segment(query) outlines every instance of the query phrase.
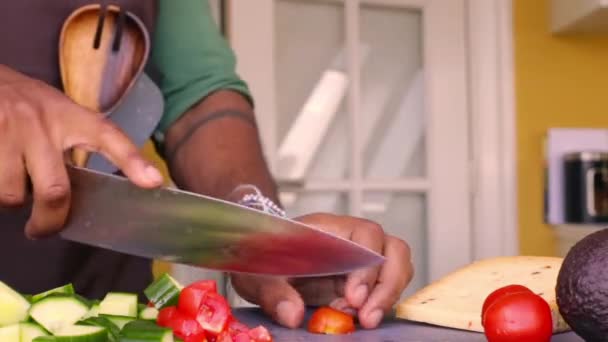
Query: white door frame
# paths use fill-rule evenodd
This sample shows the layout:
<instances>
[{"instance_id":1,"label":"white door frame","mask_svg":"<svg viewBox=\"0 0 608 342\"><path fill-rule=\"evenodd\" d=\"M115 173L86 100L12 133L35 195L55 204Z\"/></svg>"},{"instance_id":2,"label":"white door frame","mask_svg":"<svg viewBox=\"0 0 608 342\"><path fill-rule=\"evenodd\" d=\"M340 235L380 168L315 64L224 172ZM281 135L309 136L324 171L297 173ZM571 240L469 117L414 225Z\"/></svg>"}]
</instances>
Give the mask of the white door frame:
<instances>
[{"instance_id":1,"label":"white door frame","mask_svg":"<svg viewBox=\"0 0 608 342\"><path fill-rule=\"evenodd\" d=\"M466 0L466 6L459 6L460 1L431 0L365 0L366 3L374 2L422 9L425 16L425 31L440 30L447 33L461 26L465 27L463 40L469 43L458 58L464 58L469 69L442 67L427 69L429 84L441 93L450 93L449 98L457 102L465 101L471 120L470 127L459 127L460 131L469 132L468 137L471 150L470 175L454 175L455 181L431 185L429 204L440 211L464 210L457 201L441 198L444 189L449 186L453 194L455 187L473 196L472 208L466 208L467 213L460 222L447 221L439 215L430 215L430 244L446 245L448 239L452 249L465 245L459 258L448 260L439 253L429 255L429 277L431 281L458 267L477 259L500 255L517 254L516 180L514 146L515 142L512 49L511 0ZM232 46L237 51L251 51L252 47L264 51L274 51L273 41L266 39L252 39L252 37L267 37L273 35L274 11L273 0L238 1L238 6L229 6L228 30ZM262 74L274 69L272 53L261 58L240 58L237 65L238 71L251 85L262 133L266 138L265 145L271 168L275 170L276 138L275 134L274 75ZM453 57L442 54L444 42L433 45L431 40L427 42L425 65L435 65ZM469 81L460 88L447 88L443 82L432 82L455 74L465 73ZM459 124L456 114L453 122L429 122L437 135ZM450 111L454 103L429 100L435 110ZM451 165L449 160L436 165L429 165L429 175ZM464 18L457 13L466 14L466 24L449 18ZM439 153L440 146L431 146L428 153ZM230 32L250 32L246 36ZM429 248L439 252L442 248ZM454 227L460 227L454 235ZM446 14L451 12L453 16L436 14Z\"/></svg>"},{"instance_id":2,"label":"white door frame","mask_svg":"<svg viewBox=\"0 0 608 342\"><path fill-rule=\"evenodd\" d=\"M473 255L476 260L501 255L519 255L517 208L516 140L515 113L512 7L512 0L468 0L469 50L470 109L472 120L472 138L473 160L472 175L474 190L473 213Z\"/></svg>"}]
</instances>

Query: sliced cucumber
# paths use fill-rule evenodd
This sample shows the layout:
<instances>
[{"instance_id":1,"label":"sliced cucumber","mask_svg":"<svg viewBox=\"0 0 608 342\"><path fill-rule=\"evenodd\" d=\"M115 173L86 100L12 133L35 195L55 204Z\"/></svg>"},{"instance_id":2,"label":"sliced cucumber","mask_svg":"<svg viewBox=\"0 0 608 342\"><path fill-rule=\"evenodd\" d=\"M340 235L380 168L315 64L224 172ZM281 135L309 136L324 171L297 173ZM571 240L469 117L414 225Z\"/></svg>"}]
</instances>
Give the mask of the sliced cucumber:
<instances>
[{"instance_id":1,"label":"sliced cucumber","mask_svg":"<svg viewBox=\"0 0 608 342\"><path fill-rule=\"evenodd\" d=\"M5 283L0 281L0 326L9 326L24 321L28 318L28 311L31 305L29 301L20 294Z\"/></svg>"},{"instance_id":2,"label":"sliced cucumber","mask_svg":"<svg viewBox=\"0 0 608 342\"><path fill-rule=\"evenodd\" d=\"M64 285L35 295L31 297L31 302L34 303L52 294L64 294L71 295L75 294L74 288L72 284L70 283L65 285Z\"/></svg>"},{"instance_id":3,"label":"sliced cucumber","mask_svg":"<svg viewBox=\"0 0 608 342\"><path fill-rule=\"evenodd\" d=\"M121 329L128 323L135 320L135 318L133 317L110 315L100 314L99 317L102 317L106 318L116 325L119 329Z\"/></svg>"},{"instance_id":4,"label":"sliced cucumber","mask_svg":"<svg viewBox=\"0 0 608 342\"><path fill-rule=\"evenodd\" d=\"M173 334L171 329L161 327L150 321L136 320L127 324L122 330L120 336L120 342L174 342Z\"/></svg>"},{"instance_id":5,"label":"sliced cucumber","mask_svg":"<svg viewBox=\"0 0 608 342\"><path fill-rule=\"evenodd\" d=\"M99 305L99 314L122 316L137 318L138 314L138 301L137 294L129 293L124 293L110 292L104 298Z\"/></svg>"},{"instance_id":6,"label":"sliced cucumber","mask_svg":"<svg viewBox=\"0 0 608 342\"><path fill-rule=\"evenodd\" d=\"M30 316L39 324L48 331L54 334L59 331L73 325L85 315L89 310L88 305L78 297L73 295L57 294L52 294L31 305Z\"/></svg>"},{"instance_id":7,"label":"sliced cucumber","mask_svg":"<svg viewBox=\"0 0 608 342\"><path fill-rule=\"evenodd\" d=\"M0 341L5 342L20 342L20 328L19 324L14 324L0 328Z\"/></svg>"},{"instance_id":8,"label":"sliced cucumber","mask_svg":"<svg viewBox=\"0 0 608 342\"><path fill-rule=\"evenodd\" d=\"M95 303L97 304L93 304L89 310L82 318L83 319L85 319L91 317L97 317L99 313L99 303Z\"/></svg>"},{"instance_id":9,"label":"sliced cucumber","mask_svg":"<svg viewBox=\"0 0 608 342\"><path fill-rule=\"evenodd\" d=\"M43 336L49 336L49 333L39 325L35 323L31 323L20 323L20 328L21 342L29 342L33 341L36 337Z\"/></svg>"},{"instance_id":10,"label":"sliced cucumber","mask_svg":"<svg viewBox=\"0 0 608 342\"><path fill-rule=\"evenodd\" d=\"M139 318L145 320L156 320L159 312L156 308L152 307L147 307L142 310L141 310L139 314Z\"/></svg>"},{"instance_id":11,"label":"sliced cucumber","mask_svg":"<svg viewBox=\"0 0 608 342\"><path fill-rule=\"evenodd\" d=\"M144 293L148 299L152 302L157 309L161 309L168 306L177 305L180 293L183 288L184 287L180 284L172 277L169 274L165 273L151 284L144 290Z\"/></svg>"},{"instance_id":12,"label":"sliced cucumber","mask_svg":"<svg viewBox=\"0 0 608 342\"><path fill-rule=\"evenodd\" d=\"M97 326L81 325L74 325L65 327L60 331L54 334L54 341L61 342L107 342L107 331L105 328Z\"/></svg>"},{"instance_id":13,"label":"sliced cucumber","mask_svg":"<svg viewBox=\"0 0 608 342\"><path fill-rule=\"evenodd\" d=\"M120 328L115 324L107 318L102 316L103 317L91 317L78 322L77 325L88 325L102 327L106 329L108 334L108 341L113 342L119 341L118 340L120 332Z\"/></svg>"}]
</instances>

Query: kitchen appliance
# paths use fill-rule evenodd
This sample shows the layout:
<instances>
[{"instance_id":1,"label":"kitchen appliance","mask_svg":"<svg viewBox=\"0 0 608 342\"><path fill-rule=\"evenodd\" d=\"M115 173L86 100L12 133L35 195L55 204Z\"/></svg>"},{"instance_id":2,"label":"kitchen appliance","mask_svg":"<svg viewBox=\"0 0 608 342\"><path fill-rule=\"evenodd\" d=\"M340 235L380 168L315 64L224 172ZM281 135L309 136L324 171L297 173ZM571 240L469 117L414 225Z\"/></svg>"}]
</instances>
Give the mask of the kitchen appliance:
<instances>
[{"instance_id":1,"label":"kitchen appliance","mask_svg":"<svg viewBox=\"0 0 608 342\"><path fill-rule=\"evenodd\" d=\"M608 151L599 151L583 151L571 152L564 155L563 163L564 171L563 175L564 187L564 207L565 219L567 223L579 224L592 223L604 223L608 222Z\"/></svg>"}]
</instances>

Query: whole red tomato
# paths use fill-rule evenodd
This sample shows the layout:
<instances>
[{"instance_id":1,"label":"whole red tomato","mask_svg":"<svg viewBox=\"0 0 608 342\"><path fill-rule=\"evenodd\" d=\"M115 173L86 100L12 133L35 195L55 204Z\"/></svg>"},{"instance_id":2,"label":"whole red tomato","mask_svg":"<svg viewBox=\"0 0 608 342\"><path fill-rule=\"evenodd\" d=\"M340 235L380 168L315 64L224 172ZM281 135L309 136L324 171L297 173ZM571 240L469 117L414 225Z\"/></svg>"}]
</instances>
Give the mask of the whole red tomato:
<instances>
[{"instance_id":1,"label":"whole red tomato","mask_svg":"<svg viewBox=\"0 0 608 342\"><path fill-rule=\"evenodd\" d=\"M495 301L500 298L506 295L510 294L523 292L532 293L530 289L522 285L514 284L512 285L504 286L494 291L488 295L485 300L482 309L482 317L485 312L490 305Z\"/></svg>"},{"instance_id":2,"label":"whole red tomato","mask_svg":"<svg viewBox=\"0 0 608 342\"><path fill-rule=\"evenodd\" d=\"M489 342L549 342L553 332L553 327L551 311L547 302L541 297L531 292L522 291L504 295L494 300L487 308L482 318L484 325L484 332Z\"/></svg>"}]
</instances>

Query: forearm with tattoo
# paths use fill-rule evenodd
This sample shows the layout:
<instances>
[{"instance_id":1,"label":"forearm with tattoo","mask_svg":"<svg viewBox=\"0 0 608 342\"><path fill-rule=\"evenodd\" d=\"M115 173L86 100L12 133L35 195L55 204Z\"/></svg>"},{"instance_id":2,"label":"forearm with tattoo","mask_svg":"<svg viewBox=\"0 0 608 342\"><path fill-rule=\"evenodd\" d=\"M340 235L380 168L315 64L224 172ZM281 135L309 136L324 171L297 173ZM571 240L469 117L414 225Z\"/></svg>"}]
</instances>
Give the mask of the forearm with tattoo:
<instances>
[{"instance_id":1,"label":"forearm with tattoo","mask_svg":"<svg viewBox=\"0 0 608 342\"><path fill-rule=\"evenodd\" d=\"M165 148L165 154L172 178L179 188L223 199L240 184L252 184L258 187L265 196L278 203L276 185L264 159L254 114L250 105L241 94L230 91L219 91L209 96L191 109L171 127L167 133Z\"/></svg>"}]
</instances>

